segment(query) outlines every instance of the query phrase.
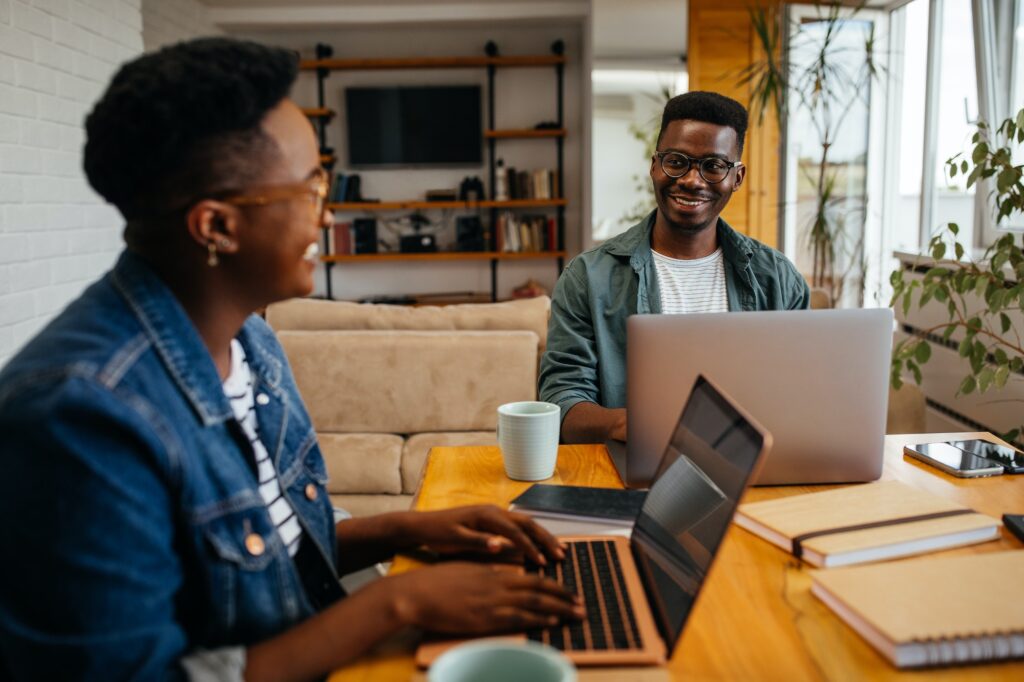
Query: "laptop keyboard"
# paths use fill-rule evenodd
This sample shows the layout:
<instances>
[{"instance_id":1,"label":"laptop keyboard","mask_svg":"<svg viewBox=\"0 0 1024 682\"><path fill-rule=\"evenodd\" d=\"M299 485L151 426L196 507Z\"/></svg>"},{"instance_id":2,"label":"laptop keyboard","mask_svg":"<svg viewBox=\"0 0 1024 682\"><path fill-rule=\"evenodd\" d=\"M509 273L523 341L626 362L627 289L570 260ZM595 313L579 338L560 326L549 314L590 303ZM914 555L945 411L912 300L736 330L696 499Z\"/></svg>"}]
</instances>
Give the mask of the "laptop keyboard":
<instances>
[{"instance_id":1,"label":"laptop keyboard","mask_svg":"<svg viewBox=\"0 0 1024 682\"><path fill-rule=\"evenodd\" d=\"M546 628L533 629L526 632L529 639L547 644L564 651L601 651L642 649L642 645L634 614L630 603L618 556L611 541L580 541L567 543L566 559L561 562L551 562L545 566L527 564L527 571L542 574L555 580L582 597L587 614L585 620L569 622Z\"/></svg>"}]
</instances>

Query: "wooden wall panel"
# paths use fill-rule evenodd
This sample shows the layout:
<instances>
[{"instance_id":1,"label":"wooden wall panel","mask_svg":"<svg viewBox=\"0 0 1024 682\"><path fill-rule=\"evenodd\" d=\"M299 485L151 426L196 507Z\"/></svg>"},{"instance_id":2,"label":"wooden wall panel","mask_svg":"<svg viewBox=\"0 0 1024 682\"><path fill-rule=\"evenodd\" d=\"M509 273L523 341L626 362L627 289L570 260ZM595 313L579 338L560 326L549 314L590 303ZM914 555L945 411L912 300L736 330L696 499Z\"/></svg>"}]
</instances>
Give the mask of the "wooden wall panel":
<instances>
[{"instance_id":1,"label":"wooden wall panel","mask_svg":"<svg viewBox=\"0 0 1024 682\"><path fill-rule=\"evenodd\" d=\"M731 97L749 108L750 88L739 84L742 70L760 58L763 52L752 29L748 9L751 0L689 0L688 35L688 66L690 90L709 90ZM721 216L738 230L773 247L778 246L779 170L780 136L776 116L772 113L765 117L764 125L758 126L753 113L742 160L747 166L747 177L743 187L732 199ZM765 0L765 4L773 7L778 4Z\"/></svg>"}]
</instances>

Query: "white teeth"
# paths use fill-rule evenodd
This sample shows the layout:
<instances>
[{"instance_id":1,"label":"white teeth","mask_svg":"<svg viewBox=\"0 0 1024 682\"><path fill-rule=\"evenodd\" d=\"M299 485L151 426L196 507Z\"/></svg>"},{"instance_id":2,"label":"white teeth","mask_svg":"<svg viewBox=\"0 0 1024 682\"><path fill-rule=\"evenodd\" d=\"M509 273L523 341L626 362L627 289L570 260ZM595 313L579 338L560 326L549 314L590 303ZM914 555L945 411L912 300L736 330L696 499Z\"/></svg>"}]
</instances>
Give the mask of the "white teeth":
<instances>
[{"instance_id":1,"label":"white teeth","mask_svg":"<svg viewBox=\"0 0 1024 682\"><path fill-rule=\"evenodd\" d=\"M671 197L674 201L685 206L694 207L698 206L704 202L700 200L689 200L683 199L679 197Z\"/></svg>"},{"instance_id":2,"label":"white teeth","mask_svg":"<svg viewBox=\"0 0 1024 682\"><path fill-rule=\"evenodd\" d=\"M315 261L319 253L319 246L317 242L312 242L306 249L304 253L303 258L310 261Z\"/></svg>"}]
</instances>

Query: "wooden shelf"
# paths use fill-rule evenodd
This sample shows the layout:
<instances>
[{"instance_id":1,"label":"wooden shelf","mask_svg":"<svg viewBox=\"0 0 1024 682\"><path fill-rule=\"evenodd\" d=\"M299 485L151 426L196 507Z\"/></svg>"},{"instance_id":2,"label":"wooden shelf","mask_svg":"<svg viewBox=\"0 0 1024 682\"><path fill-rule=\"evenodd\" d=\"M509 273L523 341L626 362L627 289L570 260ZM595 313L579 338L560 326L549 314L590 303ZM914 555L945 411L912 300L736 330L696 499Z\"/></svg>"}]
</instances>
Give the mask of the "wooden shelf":
<instances>
[{"instance_id":1,"label":"wooden shelf","mask_svg":"<svg viewBox=\"0 0 1024 682\"><path fill-rule=\"evenodd\" d=\"M303 108L302 113L308 117L313 118L325 118L329 119L335 117L336 112L327 108Z\"/></svg>"},{"instance_id":2,"label":"wooden shelf","mask_svg":"<svg viewBox=\"0 0 1024 682\"><path fill-rule=\"evenodd\" d=\"M348 202L342 203L330 202L326 204L327 208L336 211L348 211L352 212L365 211L372 212L441 209L460 209L471 210L487 208L537 208L567 206L567 200L563 198L557 199L522 199L498 201L494 200L486 200L477 202L459 201L423 201L419 200L391 202Z\"/></svg>"},{"instance_id":3,"label":"wooden shelf","mask_svg":"<svg viewBox=\"0 0 1024 682\"><path fill-rule=\"evenodd\" d=\"M518 129L496 130L487 130L484 134L485 139L522 139L545 138L565 138L568 130L564 129Z\"/></svg>"},{"instance_id":4,"label":"wooden shelf","mask_svg":"<svg viewBox=\"0 0 1024 682\"><path fill-rule=\"evenodd\" d=\"M523 260L553 258L563 258L567 255L564 251L522 252L444 252L422 253L385 253L341 255L327 255L321 256L321 261L333 263L344 262L349 263L360 262L415 261L469 261L492 260Z\"/></svg>"},{"instance_id":5,"label":"wooden shelf","mask_svg":"<svg viewBox=\"0 0 1024 682\"><path fill-rule=\"evenodd\" d=\"M524 56L499 56L495 57L477 56L448 57L392 58L353 59L308 59L300 61L300 69L305 70L316 70L322 68L333 70L368 70L413 69L474 68L491 66L502 67L531 67L554 66L566 63L566 57L562 55L528 55Z\"/></svg>"}]
</instances>

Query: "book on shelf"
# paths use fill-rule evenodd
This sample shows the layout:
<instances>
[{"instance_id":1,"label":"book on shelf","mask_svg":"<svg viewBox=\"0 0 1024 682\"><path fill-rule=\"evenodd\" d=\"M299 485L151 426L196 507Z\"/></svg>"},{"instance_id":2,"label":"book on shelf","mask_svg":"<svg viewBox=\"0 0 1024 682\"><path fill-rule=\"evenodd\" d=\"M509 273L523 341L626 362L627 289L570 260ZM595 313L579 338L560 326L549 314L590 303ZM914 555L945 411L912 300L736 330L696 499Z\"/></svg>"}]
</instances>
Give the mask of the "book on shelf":
<instances>
[{"instance_id":1,"label":"book on shelf","mask_svg":"<svg viewBox=\"0 0 1024 682\"><path fill-rule=\"evenodd\" d=\"M1000 521L948 500L895 481L885 481L856 485L820 492L740 505L735 518L737 524L815 566L830 567L890 559L993 540L1000 536Z\"/></svg>"},{"instance_id":2,"label":"book on shelf","mask_svg":"<svg viewBox=\"0 0 1024 682\"><path fill-rule=\"evenodd\" d=\"M542 484L534 484L511 502L509 509L527 514L553 534L629 534L645 498L645 491Z\"/></svg>"},{"instance_id":3,"label":"book on shelf","mask_svg":"<svg viewBox=\"0 0 1024 682\"><path fill-rule=\"evenodd\" d=\"M903 668L1004 660L1024 657L1024 609L1013 587L1024 584L1024 551L1017 550L953 556L923 558L915 560L812 572L812 593L896 667Z\"/></svg>"},{"instance_id":4,"label":"book on shelf","mask_svg":"<svg viewBox=\"0 0 1024 682\"><path fill-rule=\"evenodd\" d=\"M333 248L332 250L335 255L348 255L352 254L352 241L351 228L352 226L350 222L337 223L333 227Z\"/></svg>"},{"instance_id":5,"label":"book on shelf","mask_svg":"<svg viewBox=\"0 0 1024 682\"><path fill-rule=\"evenodd\" d=\"M518 215L511 211L504 211L497 216L496 232L498 236L497 243L497 251L510 253L525 252L542 252L551 249L553 221L544 215Z\"/></svg>"}]
</instances>

